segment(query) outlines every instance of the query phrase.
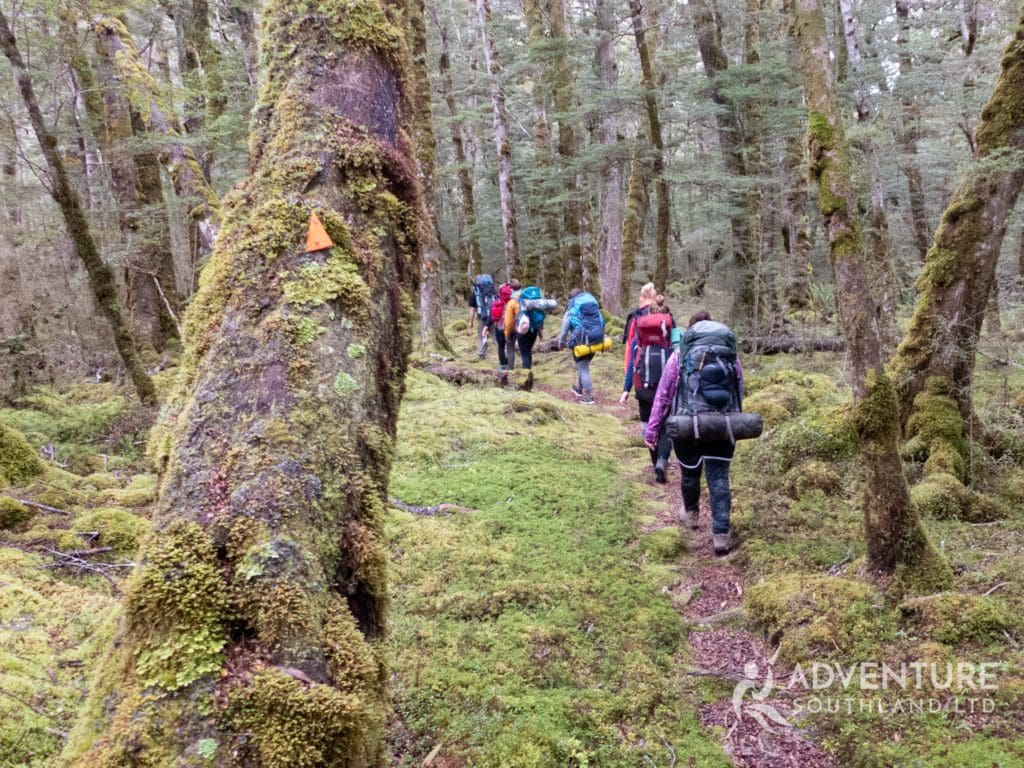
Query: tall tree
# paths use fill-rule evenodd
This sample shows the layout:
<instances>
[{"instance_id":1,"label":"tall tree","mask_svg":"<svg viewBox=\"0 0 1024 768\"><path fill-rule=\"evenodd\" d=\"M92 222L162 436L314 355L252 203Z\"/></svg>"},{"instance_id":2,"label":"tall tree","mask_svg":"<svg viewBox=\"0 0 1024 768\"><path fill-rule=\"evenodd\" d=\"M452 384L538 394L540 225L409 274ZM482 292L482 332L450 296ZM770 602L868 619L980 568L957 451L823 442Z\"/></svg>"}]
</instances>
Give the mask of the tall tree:
<instances>
[{"instance_id":1,"label":"tall tree","mask_svg":"<svg viewBox=\"0 0 1024 768\"><path fill-rule=\"evenodd\" d=\"M85 711L65 750L70 766L184 764L204 760L225 767L289 765L352 768L383 765L386 672L381 647L388 601L383 523L395 431L411 339L419 266L420 201L412 136L410 66L402 7L372 0L355 6L344 0L319 0L299 13L291 0L270 0L262 10L261 62L264 68L252 140L251 172L228 200L225 224L187 316L187 345L178 382L154 439L154 456L164 472L153 527L130 583L115 640L101 662ZM306 253L306 225L316 211L335 245Z\"/></svg>"},{"instance_id":2,"label":"tall tree","mask_svg":"<svg viewBox=\"0 0 1024 768\"><path fill-rule=\"evenodd\" d=\"M631 275L623 279L622 233L623 217L623 161L618 149L620 141L618 126L618 67L614 50L618 32L613 3L609 0L595 0L595 11L598 34L596 57L597 70L602 89L601 113L598 134L603 153L601 168L600 221L598 268L602 305L615 314L621 314L624 308L623 295L628 295Z\"/></svg>"},{"instance_id":3,"label":"tall tree","mask_svg":"<svg viewBox=\"0 0 1024 768\"><path fill-rule=\"evenodd\" d=\"M879 304L878 319L883 342L887 349L894 349L897 341L896 317L898 300L898 288L894 263L894 253L889 234L888 216L885 205L885 188L879 158L879 151L875 136L879 133L876 117L876 110L871 100L862 27L859 18L859 2L856 8L853 0L839 0L842 31L842 38L845 42L846 57L853 80L853 91L857 121L862 128L861 137L857 143L864 157L868 179L868 214L865 220L866 228L865 247L874 254L868 261L872 283L872 292Z\"/></svg>"},{"instance_id":4,"label":"tall tree","mask_svg":"<svg viewBox=\"0 0 1024 768\"><path fill-rule=\"evenodd\" d=\"M622 281L620 293L620 302L623 307L630 306L632 301L633 273L636 267L637 257L642 245L644 234L644 226L649 204L644 177L644 164L639 157L634 157L631 163L627 189L626 204L623 216L622 243Z\"/></svg>"},{"instance_id":5,"label":"tall tree","mask_svg":"<svg viewBox=\"0 0 1024 768\"><path fill-rule=\"evenodd\" d=\"M84 212L77 192L72 185L66 170L58 139L46 124L36 96L31 77L19 50L16 39L4 13L0 9L0 47L12 66L19 92L45 159L50 179L49 192L62 213L76 254L84 265L98 310L110 324L117 350L141 401L148 405L156 405L155 389L142 364L127 321L122 315L113 274L102 258Z\"/></svg>"},{"instance_id":6,"label":"tall tree","mask_svg":"<svg viewBox=\"0 0 1024 768\"><path fill-rule=\"evenodd\" d=\"M428 70L428 56L425 11L422 0L406 0L409 40L413 58L412 85L415 89L415 108L414 123L418 165L423 198L426 208L421 214L426 226L421 234L422 250L420 296L420 343L423 348L432 347L444 352L454 353L445 333L442 306L442 252L436 215L435 178L436 139L434 133L431 103L432 90Z\"/></svg>"},{"instance_id":7,"label":"tall tree","mask_svg":"<svg viewBox=\"0 0 1024 768\"><path fill-rule=\"evenodd\" d=\"M1000 74L974 132L977 153L943 213L918 282L918 296L910 327L894 358L893 368L899 384L904 418L909 414L915 398L930 377L942 378L953 393L965 418L973 417L972 388L976 352L986 306L991 295L997 264L1009 219L1024 183L1024 167L1017 157L1024 148L1024 50L1024 6L1020 20L1002 58Z\"/></svg>"},{"instance_id":8,"label":"tall tree","mask_svg":"<svg viewBox=\"0 0 1024 768\"><path fill-rule=\"evenodd\" d=\"M836 278L836 299L843 332L847 342L854 396L854 421L867 474L864 495L864 517L869 565L883 572L899 572L909 586L931 588L948 580L949 570L930 543L910 502L899 451L898 401L895 386L886 373L884 348L878 323L876 302L871 293L868 259L878 256L869 252L866 260L857 213L857 198L851 178L851 159L840 110L833 90L832 60L820 0L785 0L800 48L808 115L809 168L819 190L819 207L823 218Z\"/></svg>"},{"instance_id":9,"label":"tall tree","mask_svg":"<svg viewBox=\"0 0 1024 768\"><path fill-rule=\"evenodd\" d=\"M899 77L896 83L895 91L900 107L900 125L896 135L903 157L900 164L908 183L909 203L915 244L921 261L925 260L931 237L931 233L925 202L924 187L918 155L918 144L920 137L920 110L912 83L913 55L910 45L910 0L894 0L898 26L897 43L899 66Z\"/></svg>"},{"instance_id":10,"label":"tall tree","mask_svg":"<svg viewBox=\"0 0 1024 768\"><path fill-rule=\"evenodd\" d=\"M509 136L508 121L504 90L501 80L501 68L493 38L490 0L477 0L481 41L490 84L495 142L498 166L498 179L503 235L503 245L506 279L510 279L519 273L519 251L512 171L512 144Z\"/></svg>"},{"instance_id":11,"label":"tall tree","mask_svg":"<svg viewBox=\"0 0 1024 768\"><path fill-rule=\"evenodd\" d=\"M659 290L664 290L669 278L668 242L670 231L670 203L668 182L665 176L665 150L657 97L657 79L655 74L652 42L646 25L640 0L629 0L630 15L641 68L644 104L648 130L648 136L653 149L652 174L657 195L655 245L655 266L652 277Z\"/></svg>"}]
</instances>

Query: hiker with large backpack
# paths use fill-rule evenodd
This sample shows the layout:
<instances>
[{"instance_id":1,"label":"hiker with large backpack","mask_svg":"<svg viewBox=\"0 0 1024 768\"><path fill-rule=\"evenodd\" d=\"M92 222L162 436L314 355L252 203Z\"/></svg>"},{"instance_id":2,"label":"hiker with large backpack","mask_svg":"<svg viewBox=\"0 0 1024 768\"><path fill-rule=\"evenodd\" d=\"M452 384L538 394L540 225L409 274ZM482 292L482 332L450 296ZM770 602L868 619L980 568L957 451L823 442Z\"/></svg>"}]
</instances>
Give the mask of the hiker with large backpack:
<instances>
[{"instance_id":1,"label":"hiker with large backpack","mask_svg":"<svg viewBox=\"0 0 1024 768\"><path fill-rule=\"evenodd\" d=\"M481 360L486 358L487 345L490 338L492 325L491 314L492 305L497 300L498 296L492 276L487 274L479 274L475 279L469 299L469 305L470 309L468 322L471 329L475 329L477 341L477 357Z\"/></svg>"},{"instance_id":2,"label":"hiker with large backpack","mask_svg":"<svg viewBox=\"0 0 1024 768\"><path fill-rule=\"evenodd\" d=\"M672 330L676 325L663 296L656 294L653 284L648 283L641 289L640 306L629 315L624 335L627 346L626 361L626 374L619 402L624 406L632 389L635 393L639 408L642 435L646 431L657 389L671 351ZM649 451L656 481L664 484L667 480L667 463L673 447L664 426L659 430L656 448Z\"/></svg>"},{"instance_id":3,"label":"hiker with large backpack","mask_svg":"<svg viewBox=\"0 0 1024 768\"><path fill-rule=\"evenodd\" d=\"M518 348L524 369L532 369L532 350L536 341L543 336L545 312L553 306L554 302L544 298L541 289L535 286L529 286L512 294L505 310L505 329L506 337L511 337ZM514 366L514 352L510 344L509 351L509 369Z\"/></svg>"},{"instance_id":4,"label":"hiker with large backpack","mask_svg":"<svg viewBox=\"0 0 1024 768\"><path fill-rule=\"evenodd\" d=\"M706 475L712 515L712 537L715 554L726 555L732 548L730 529L731 495L729 484L729 469L734 453L736 439L757 435L740 433L744 388L742 367L736 352L736 337L726 325L712 321L706 309L693 315L677 350L667 360L655 397L644 438L649 449L656 450L660 431L664 425L672 439L681 470L681 487L683 503L680 513L684 525L697 530L701 471Z\"/></svg>"},{"instance_id":5,"label":"hiker with large backpack","mask_svg":"<svg viewBox=\"0 0 1024 768\"><path fill-rule=\"evenodd\" d=\"M580 399L580 403L586 405L595 404L593 393L593 384L590 372L590 364L597 349L604 349L606 338L604 334L605 324L597 299L593 295L578 288L573 288L568 295L568 306L563 318L562 326L558 339L559 348L564 348L567 344L573 351L573 356L577 369L577 382L570 387L573 395Z\"/></svg>"},{"instance_id":6,"label":"hiker with large backpack","mask_svg":"<svg viewBox=\"0 0 1024 768\"><path fill-rule=\"evenodd\" d=\"M506 307L513 294L513 287L511 283L504 283L498 289L498 297L491 306L490 314L499 362L499 370L509 370L508 340L506 336L504 318ZM518 281L511 281L518 286Z\"/></svg>"}]
</instances>

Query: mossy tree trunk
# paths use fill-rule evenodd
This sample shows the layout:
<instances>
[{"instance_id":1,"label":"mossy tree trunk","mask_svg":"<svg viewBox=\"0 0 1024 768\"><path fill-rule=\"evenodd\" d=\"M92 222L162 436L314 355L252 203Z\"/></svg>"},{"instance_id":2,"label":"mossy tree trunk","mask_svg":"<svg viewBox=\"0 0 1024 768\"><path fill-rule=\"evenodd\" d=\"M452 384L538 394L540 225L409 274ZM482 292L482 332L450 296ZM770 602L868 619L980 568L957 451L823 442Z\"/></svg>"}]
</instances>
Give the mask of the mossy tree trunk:
<instances>
[{"instance_id":1,"label":"mossy tree trunk","mask_svg":"<svg viewBox=\"0 0 1024 768\"><path fill-rule=\"evenodd\" d=\"M719 144L725 168L738 187L731 200L735 212L730 219L733 243L733 255L740 272L740 286L735 296L731 313L736 324L750 323L755 329L761 326L757 308L766 309L770 303L760 296L758 281L759 262L760 196L757 185L753 178L757 170L751 166L757 155L748 151L750 147L756 147L759 138L743 128L752 115L741 113L741 108L723 93L722 81L729 67L728 58L722 40L719 17L711 0L695 0L693 4L693 22L702 63L709 82L709 97L717 108L715 115L718 129Z\"/></svg>"},{"instance_id":2,"label":"mossy tree trunk","mask_svg":"<svg viewBox=\"0 0 1024 768\"><path fill-rule=\"evenodd\" d=\"M16 40L6 17L0 9L0 47L12 66L19 92L45 159L50 179L49 192L62 213L76 254L84 265L98 310L106 318L113 332L115 345L141 401L148 405L156 405L156 392L141 362L128 322L122 313L118 299L114 275L101 256L78 195L71 183L65 168L58 139L47 126L36 97L31 77L18 48Z\"/></svg>"},{"instance_id":3,"label":"mossy tree trunk","mask_svg":"<svg viewBox=\"0 0 1024 768\"><path fill-rule=\"evenodd\" d=\"M524 15L526 21L531 65L533 69L531 92L533 115L534 162L538 170L538 177L532 187L528 205L530 235L524 272L525 285L531 283L530 274L536 279L543 273L543 283L548 290L566 295L570 287L567 268L563 256L560 217L562 210L560 205L553 206L550 201L560 197L551 140L551 130L547 114L550 95L550 38L547 33L541 6L538 0L524 0Z\"/></svg>"},{"instance_id":4,"label":"mossy tree trunk","mask_svg":"<svg viewBox=\"0 0 1024 768\"><path fill-rule=\"evenodd\" d=\"M664 290L669 278L668 244L670 231L670 203L668 182L665 176L665 155L663 135L657 99L657 83L650 37L643 15L643 9L639 0L629 0L630 15L637 50L641 65L643 96L649 139L653 148L652 173L657 196L655 240L655 267L653 271L653 281L659 290Z\"/></svg>"},{"instance_id":5,"label":"mossy tree trunk","mask_svg":"<svg viewBox=\"0 0 1024 768\"><path fill-rule=\"evenodd\" d=\"M1009 219L1024 183L1024 166L1013 156L1024 148L1024 38L1024 8L1013 38L1003 54L1000 74L975 130L977 155L971 168L966 171L944 212L917 283L918 297L910 327L892 362L899 388L904 419L909 415L915 398L930 377L943 378L953 393L965 419L973 417L972 388L976 351L987 304L992 294L998 260Z\"/></svg>"},{"instance_id":6,"label":"mossy tree trunk","mask_svg":"<svg viewBox=\"0 0 1024 768\"><path fill-rule=\"evenodd\" d=\"M887 375L876 302L871 294L870 267L865 256L857 213L857 200L851 177L851 161L840 111L833 91L832 64L820 0L785 0L800 50L808 114L809 165L812 178L819 186L819 203L835 272L837 306L849 356L854 397L854 417L865 473L864 515L869 565L882 572L898 572L906 587L932 588L947 581L949 570L930 543L912 506L899 452L898 402L895 387Z\"/></svg>"},{"instance_id":7,"label":"mossy tree trunk","mask_svg":"<svg viewBox=\"0 0 1024 768\"><path fill-rule=\"evenodd\" d=\"M806 166L804 142L795 136L787 140L785 155L785 186L782 197L781 228L783 250L786 256L784 295L787 306L793 310L804 310L811 306L810 284L812 273L810 227L807 211L808 207L808 190L806 176L802 169Z\"/></svg>"},{"instance_id":8,"label":"mossy tree trunk","mask_svg":"<svg viewBox=\"0 0 1024 768\"><path fill-rule=\"evenodd\" d=\"M897 132L897 141L903 155L901 166L908 183L908 193L915 244L921 261L925 260L931 238L931 233L925 201L924 186L918 158L918 144L920 137L920 112L910 79L913 68L912 51L910 45L910 0L894 0L898 26L897 43L899 62L899 78L896 85L896 94L900 107L901 124Z\"/></svg>"},{"instance_id":9,"label":"mossy tree trunk","mask_svg":"<svg viewBox=\"0 0 1024 768\"><path fill-rule=\"evenodd\" d=\"M498 167L498 180L503 236L503 250L505 266L505 279L509 280L517 275L519 270L519 252L512 170L512 146L508 128L508 118L503 85L501 81L501 68L491 29L491 0L477 0L476 4L479 18L481 41L490 84L495 142Z\"/></svg>"},{"instance_id":10,"label":"mossy tree trunk","mask_svg":"<svg viewBox=\"0 0 1024 768\"><path fill-rule=\"evenodd\" d=\"M597 68L603 92L600 124L598 128L598 136L606 154L601 170L600 222L598 267L602 306L617 315L622 315L625 307L623 297L629 293L628 284L624 291L623 269L623 159L618 149L620 138L618 130L618 70L615 53L615 44L618 37L618 26L611 0L596 0L595 7L596 22L599 33L596 55Z\"/></svg>"},{"instance_id":11,"label":"mossy tree trunk","mask_svg":"<svg viewBox=\"0 0 1024 768\"><path fill-rule=\"evenodd\" d=\"M179 130L169 108L165 105L161 87L144 66L129 32L122 21L113 16L103 16L94 25L98 50L117 71L125 86L127 99L131 108L137 112L147 131L158 143L176 194L183 200L188 210L190 246L193 263L202 263L212 251L220 219L220 205L216 194L208 182L191 148L182 142Z\"/></svg>"},{"instance_id":12,"label":"mossy tree trunk","mask_svg":"<svg viewBox=\"0 0 1024 768\"><path fill-rule=\"evenodd\" d=\"M457 288L460 294L469 291L473 277L480 269L482 262L481 248L476 230L477 224L473 164L466 150L466 142L464 136L465 127L456 103L451 72L447 26L437 23L442 48L439 59L442 94L448 111L451 139L455 157L460 194L461 216L459 224L459 253L456 271L458 275Z\"/></svg>"},{"instance_id":13,"label":"mossy tree trunk","mask_svg":"<svg viewBox=\"0 0 1024 768\"><path fill-rule=\"evenodd\" d=\"M440 243L436 211L435 176L436 140L434 132L431 102L432 91L428 70L428 56L425 13L423 0L406 0L409 41L413 59L412 85L415 89L415 107L414 126L423 202L425 206L422 217L426 224L421 238L422 252L420 294L420 346L424 349L432 349L449 354L455 354L444 330L442 272L444 266L443 253Z\"/></svg>"},{"instance_id":14,"label":"mossy tree trunk","mask_svg":"<svg viewBox=\"0 0 1024 768\"><path fill-rule=\"evenodd\" d=\"M878 318L883 342L887 350L893 350L898 340L896 321L899 291L896 277L894 249L889 234L888 216L885 205L885 192L877 145L874 137L877 132L876 110L871 102L869 85L866 72L863 33L851 0L839 0L842 31L841 40L845 42L846 58L853 77L853 91L858 125L862 127L862 137L858 143L867 168L868 186L867 194L869 214L863 219L866 226L864 246L874 255L868 260L871 270L872 292L879 304Z\"/></svg>"},{"instance_id":15,"label":"mossy tree trunk","mask_svg":"<svg viewBox=\"0 0 1024 768\"><path fill-rule=\"evenodd\" d=\"M183 128L203 146L199 160L208 181L213 160L209 130L224 111L225 103L220 67L220 54L211 41L208 0L177 0L169 11L173 16L177 33L179 67L185 87L188 91L184 108Z\"/></svg>"},{"instance_id":16,"label":"mossy tree trunk","mask_svg":"<svg viewBox=\"0 0 1024 768\"><path fill-rule=\"evenodd\" d=\"M241 45L241 52L244 66L249 84L254 87L258 85L258 66L257 57L254 13L250 4L244 0L237 2L233 0L227 4L227 13L237 28Z\"/></svg>"},{"instance_id":17,"label":"mossy tree trunk","mask_svg":"<svg viewBox=\"0 0 1024 768\"><path fill-rule=\"evenodd\" d=\"M383 523L396 426L415 317L422 207L413 145L412 64L406 45L404 8L371 0L355 6L343 0L321 0L299 9L287 0L270 0L261 12L262 80L251 144L250 173L226 201L225 223L186 318L186 344L177 385L151 441L151 452L162 473L152 535L142 548L139 566L128 583L124 613L63 758L71 767L209 765L231 768L363 768L383 765L386 672L382 648L388 601ZM311 212L317 212L335 247L306 254L306 228Z\"/></svg>"},{"instance_id":18,"label":"mossy tree trunk","mask_svg":"<svg viewBox=\"0 0 1024 768\"><path fill-rule=\"evenodd\" d=\"M71 61L83 95L83 103L90 128L102 154L109 173L111 190L119 209L119 223L127 248L124 269L126 298L136 341L160 352L167 340L178 336L176 317L180 304L174 272L174 258L158 168L152 168L156 158L151 152L140 152L136 141L135 125L139 120L124 97L125 87L112 63L100 55L96 76L84 52L79 52Z\"/></svg>"},{"instance_id":19,"label":"mossy tree trunk","mask_svg":"<svg viewBox=\"0 0 1024 768\"><path fill-rule=\"evenodd\" d=\"M648 207L648 199L644 177L644 165L640 157L634 157L631 163L627 188L626 205L623 218L622 243L622 279L620 295L620 302L623 307L632 306L633 294L633 277L636 266L637 256L642 246L644 234L644 228Z\"/></svg>"}]
</instances>

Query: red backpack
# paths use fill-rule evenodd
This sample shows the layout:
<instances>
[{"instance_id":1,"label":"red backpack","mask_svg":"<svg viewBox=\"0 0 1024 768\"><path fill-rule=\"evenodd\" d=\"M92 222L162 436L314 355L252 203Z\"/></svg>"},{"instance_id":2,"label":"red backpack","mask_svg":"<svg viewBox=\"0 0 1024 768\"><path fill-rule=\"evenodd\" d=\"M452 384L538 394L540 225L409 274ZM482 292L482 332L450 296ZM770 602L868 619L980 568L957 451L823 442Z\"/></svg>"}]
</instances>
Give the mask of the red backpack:
<instances>
[{"instance_id":1,"label":"red backpack","mask_svg":"<svg viewBox=\"0 0 1024 768\"><path fill-rule=\"evenodd\" d=\"M657 388L668 356L671 340L672 317L667 313L641 315L635 321L635 336L637 348L634 364L633 384L640 398L649 395L653 398L653 390Z\"/></svg>"}]
</instances>

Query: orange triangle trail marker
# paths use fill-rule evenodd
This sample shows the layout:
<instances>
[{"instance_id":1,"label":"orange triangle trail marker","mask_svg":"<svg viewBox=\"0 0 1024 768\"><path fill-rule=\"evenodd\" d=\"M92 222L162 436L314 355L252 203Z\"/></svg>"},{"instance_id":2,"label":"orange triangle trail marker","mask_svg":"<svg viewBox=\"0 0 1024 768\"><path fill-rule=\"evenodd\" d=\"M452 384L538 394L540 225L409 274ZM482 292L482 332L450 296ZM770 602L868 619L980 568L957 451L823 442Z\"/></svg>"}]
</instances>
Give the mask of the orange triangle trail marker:
<instances>
[{"instance_id":1,"label":"orange triangle trail marker","mask_svg":"<svg viewBox=\"0 0 1024 768\"><path fill-rule=\"evenodd\" d=\"M327 233L316 213L312 212L310 218L308 227L305 252L309 253L330 248L335 245Z\"/></svg>"}]
</instances>

